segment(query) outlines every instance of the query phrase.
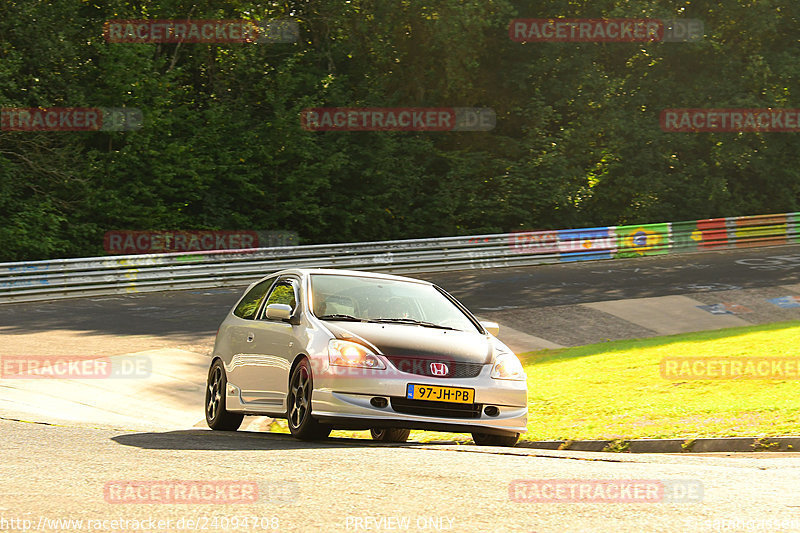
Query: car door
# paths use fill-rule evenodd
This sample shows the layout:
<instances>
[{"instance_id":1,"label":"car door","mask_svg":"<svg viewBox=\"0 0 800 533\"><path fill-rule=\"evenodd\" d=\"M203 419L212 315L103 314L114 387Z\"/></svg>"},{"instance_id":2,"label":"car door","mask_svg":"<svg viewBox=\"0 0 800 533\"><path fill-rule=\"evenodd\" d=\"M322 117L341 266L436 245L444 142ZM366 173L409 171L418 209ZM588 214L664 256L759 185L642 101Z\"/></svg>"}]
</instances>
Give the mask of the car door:
<instances>
[{"instance_id":1,"label":"car door","mask_svg":"<svg viewBox=\"0 0 800 533\"><path fill-rule=\"evenodd\" d=\"M271 277L254 285L247 292L234 309L231 317L223 324L217 338L228 344L218 346L225 362L228 382L238 387L243 391L252 389L255 385L250 367L253 362L251 358L254 351L252 345L254 338L255 322L267 293L277 278ZM228 359L225 354L230 354Z\"/></svg>"},{"instance_id":2,"label":"car door","mask_svg":"<svg viewBox=\"0 0 800 533\"><path fill-rule=\"evenodd\" d=\"M251 352L249 357L248 382L252 384L248 391L243 391L243 399L249 403L267 408L273 407L282 412L284 402L287 391L288 375L291 363L297 351L296 328L302 327L283 320L268 319L266 315L266 307L271 304L282 304L289 305L294 313L298 312L299 292L299 281L296 277L286 276L276 280L261 308L257 319L253 324L253 330L250 335Z\"/></svg>"}]
</instances>

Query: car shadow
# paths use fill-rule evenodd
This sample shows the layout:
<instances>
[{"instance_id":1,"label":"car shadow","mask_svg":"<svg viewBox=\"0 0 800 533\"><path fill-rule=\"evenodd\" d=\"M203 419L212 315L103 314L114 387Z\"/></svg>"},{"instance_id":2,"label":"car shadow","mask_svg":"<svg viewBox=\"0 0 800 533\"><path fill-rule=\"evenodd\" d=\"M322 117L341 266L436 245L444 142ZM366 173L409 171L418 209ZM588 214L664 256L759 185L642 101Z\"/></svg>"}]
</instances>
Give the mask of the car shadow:
<instances>
[{"instance_id":1,"label":"car shadow","mask_svg":"<svg viewBox=\"0 0 800 533\"><path fill-rule=\"evenodd\" d=\"M339 437L315 441L300 441L289 435L280 433L241 431L217 431L198 429L188 429L159 432L127 433L112 437L111 440L118 444L146 449L169 450L203 450L226 451L279 450L334 448L348 447L353 448L376 447L415 447L437 445L450 445L454 442L435 442L380 443L370 440Z\"/></svg>"}]
</instances>

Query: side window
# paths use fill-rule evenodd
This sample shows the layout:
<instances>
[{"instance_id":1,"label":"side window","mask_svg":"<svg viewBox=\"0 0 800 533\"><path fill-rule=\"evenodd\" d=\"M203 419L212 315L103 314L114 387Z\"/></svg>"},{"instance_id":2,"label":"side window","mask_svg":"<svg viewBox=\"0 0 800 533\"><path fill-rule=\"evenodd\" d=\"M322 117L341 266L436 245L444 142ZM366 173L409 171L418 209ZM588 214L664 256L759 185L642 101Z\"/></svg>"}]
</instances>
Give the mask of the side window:
<instances>
[{"instance_id":1,"label":"side window","mask_svg":"<svg viewBox=\"0 0 800 533\"><path fill-rule=\"evenodd\" d=\"M262 282L253 287L240 302L234 310L234 314L240 318L249 319L253 319L266 292L270 287L274 281L274 278Z\"/></svg>"},{"instance_id":2,"label":"side window","mask_svg":"<svg viewBox=\"0 0 800 533\"><path fill-rule=\"evenodd\" d=\"M277 283L271 292L267 300L265 308L271 304L282 304L289 305L294 312L296 306L296 302L294 290L290 281L282 281Z\"/></svg>"}]
</instances>

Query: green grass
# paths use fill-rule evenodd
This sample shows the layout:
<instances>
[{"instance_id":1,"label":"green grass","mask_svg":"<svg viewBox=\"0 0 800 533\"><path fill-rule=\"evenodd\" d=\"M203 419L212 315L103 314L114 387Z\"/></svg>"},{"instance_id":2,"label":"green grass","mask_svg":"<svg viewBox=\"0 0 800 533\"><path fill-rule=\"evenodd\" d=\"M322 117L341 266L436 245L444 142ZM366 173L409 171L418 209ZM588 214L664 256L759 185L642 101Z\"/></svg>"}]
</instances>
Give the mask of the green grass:
<instances>
[{"instance_id":1,"label":"green grass","mask_svg":"<svg viewBox=\"0 0 800 533\"><path fill-rule=\"evenodd\" d=\"M571 440L594 439L675 438L690 439L702 437L728 436L769 437L800 434L800 380L763 380L671 381L661 377L659 362L665 357L800 357L800 320L759 326L745 327L626 341L617 341L564 349L532 352L520 355L528 376L529 424L521 440ZM414 431L410 439L419 441L444 440L469 441L470 435ZM333 437L369 438L369 432L333 431ZM284 420L274 423L271 431L286 432Z\"/></svg>"},{"instance_id":2,"label":"green grass","mask_svg":"<svg viewBox=\"0 0 800 533\"><path fill-rule=\"evenodd\" d=\"M671 381L661 377L659 363L663 357L695 357L716 356L739 357L800 357L800 321L789 322L637 340L611 342L571 348L533 352L521 355L528 376L529 396L529 426L523 440L669 438L688 438L723 436L767 436L800 435L800 381L761 380Z\"/></svg>"}]
</instances>

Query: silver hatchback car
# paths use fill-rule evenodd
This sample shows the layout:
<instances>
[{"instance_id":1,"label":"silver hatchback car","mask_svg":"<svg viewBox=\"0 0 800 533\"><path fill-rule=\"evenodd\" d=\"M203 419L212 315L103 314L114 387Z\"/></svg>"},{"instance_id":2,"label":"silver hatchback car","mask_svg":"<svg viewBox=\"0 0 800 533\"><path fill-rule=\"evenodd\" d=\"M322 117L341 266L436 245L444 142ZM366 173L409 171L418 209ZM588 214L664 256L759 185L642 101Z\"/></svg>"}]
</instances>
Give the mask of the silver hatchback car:
<instances>
[{"instance_id":1,"label":"silver hatchback car","mask_svg":"<svg viewBox=\"0 0 800 533\"><path fill-rule=\"evenodd\" d=\"M471 433L476 444L513 446L527 425L527 385L525 372L517 356L496 338L498 324L478 321L466 308L444 290L428 282L386 274L328 269L297 269L278 272L251 285L219 327L208 377L205 412L208 426L217 430L238 430L244 415L263 415L287 419L291 434L301 439L325 438L332 429L370 429L375 440L404 443L412 429Z\"/></svg>"}]
</instances>

